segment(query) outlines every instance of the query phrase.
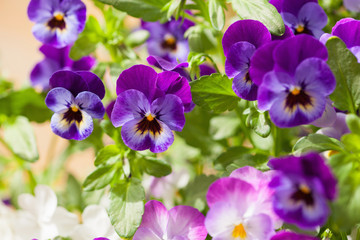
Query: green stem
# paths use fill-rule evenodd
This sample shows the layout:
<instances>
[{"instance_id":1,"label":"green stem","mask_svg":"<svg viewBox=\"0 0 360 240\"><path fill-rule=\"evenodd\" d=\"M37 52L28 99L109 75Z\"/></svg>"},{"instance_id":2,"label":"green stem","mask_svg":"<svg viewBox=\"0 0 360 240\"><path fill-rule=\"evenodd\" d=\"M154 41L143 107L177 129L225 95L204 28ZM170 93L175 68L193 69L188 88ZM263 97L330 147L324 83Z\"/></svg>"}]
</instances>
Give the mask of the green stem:
<instances>
[{"instance_id":1,"label":"green stem","mask_svg":"<svg viewBox=\"0 0 360 240\"><path fill-rule=\"evenodd\" d=\"M237 115L240 120L240 126L245 136L247 136L252 146L254 147L256 146L250 135L250 133L249 129L246 125L245 123L246 119L244 120L243 116L244 116L242 109L241 110L239 106L236 109L235 107L235 111Z\"/></svg>"},{"instance_id":2,"label":"green stem","mask_svg":"<svg viewBox=\"0 0 360 240\"><path fill-rule=\"evenodd\" d=\"M281 151L280 147L281 143L281 137L280 128L278 128L274 123L272 128L273 144L273 153L274 157L278 157L279 156Z\"/></svg>"},{"instance_id":3,"label":"green stem","mask_svg":"<svg viewBox=\"0 0 360 240\"><path fill-rule=\"evenodd\" d=\"M192 15L185 12L185 18L186 18L199 25L204 25L204 23L199 21L197 18Z\"/></svg>"}]
</instances>

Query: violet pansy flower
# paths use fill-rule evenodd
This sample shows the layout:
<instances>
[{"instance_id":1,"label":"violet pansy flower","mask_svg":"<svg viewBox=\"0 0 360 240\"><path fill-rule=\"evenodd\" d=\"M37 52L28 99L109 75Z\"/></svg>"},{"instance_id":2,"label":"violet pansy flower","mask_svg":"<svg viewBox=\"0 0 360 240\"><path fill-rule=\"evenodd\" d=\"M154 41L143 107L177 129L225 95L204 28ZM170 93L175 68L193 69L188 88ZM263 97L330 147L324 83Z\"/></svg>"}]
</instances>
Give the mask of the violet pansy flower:
<instances>
[{"instance_id":1,"label":"violet pansy flower","mask_svg":"<svg viewBox=\"0 0 360 240\"><path fill-rule=\"evenodd\" d=\"M185 123L184 110L191 107L191 95L189 83L186 79L175 72L168 71L157 74L151 67L143 65L135 65L121 73L117 81L117 98L111 114L111 120L114 126L118 127L122 126L121 134L125 144L132 149L137 150L142 150L149 149L153 152L163 152L171 145L174 140L174 136L171 130L181 131Z\"/></svg>"},{"instance_id":2,"label":"violet pansy flower","mask_svg":"<svg viewBox=\"0 0 360 240\"><path fill-rule=\"evenodd\" d=\"M47 95L45 102L49 109L55 112L51 119L51 128L54 133L66 139L82 140L88 137L93 132L93 122L92 118L103 118L105 111L105 109L101 101L105 94L105 89L101 80L93 73L84 71L82 72L63 71L59 71L53 74L50 79L50 87L52 88Z\"/></svg>"},{"instance_id":3,"label":"violet pansy flower","mask_svg":"<svg viewBox=\"0 0 360 240\"><path fill-rule=\"evenodd\" d=\"M300 157L290 156L279 158L274 158L269 161L269 165L272 169L277 170L278 174L270 182L269 186L275 190L274 199L274 210L284 221L298 226L305 229L314 229L319 226L323 225L326 221L330 211L327 202L336 198L336 180L330 169L325 163L323 158L317 153L309 153Z\"/></svg>"},{"instance_id":4,"label":"violet pansy flower","mask_svg":"<svg viewBox=\"0 0 360 240\"><path fill-rule=\"evenodd\" d=\"M271 238L271 240L319 240L319 238L314 237L302 234L295 233L286 231L279 231L278 233Z\"/></svg>"},{"instance_id":5,"label":"violet pansy flower","mask_svg":"<svg viewBox=\"0 0 360 240\"><path fill-rule=\"evenodd\" d=\"M343 3L346 9L350 10L348 11L356 12L360 12L360 1L358 0L343 0Z\"/></svg>"},{"instance_id":6,"label":"violet pansy flower","mask_svg":"<svg viewBox=\"0 0 360 240\"><path fill-rule=\"evenodd\" d=\"M222 40L223 49L226 57L225 70L226 75L230 78L234 78L232 87L237 96L244 99L252 101L257 99L257 85L254 84L249 74L249 69L251 65L251 57L260 46L271 41L271 35L267 28L259 21L251 20L241 20L232 24L226 31Z\"/></svg>"},{"instance_id":7,"label":"violet pansy flower","mask_svg":"<svg viewBox=\"0 0 360 240\"><path fill-rule=\"evenodd\" d=\"M177 61L182 62L186 61L189 51L189 47L187 39L184 38L184 34L186 30L190 27L194 25L191 21L181 18L177 20L173 19L166 23L162 24L158 22L142 22L142 28L149 31L150 35L147 41L147 48L150 55L157 56L163 58L168 61L177 63Z\"/></svg>"},{"instance_id":8,"label":"violet pansy flower","mask_svg":"<svg viewBox=\"0 0 360 240\"><path fill-rule=\"evenodd\" d=\"M188 206L176 206L168 211L160 201L151 200L145 204L145 209L141 224L134 236L132 240L156 240L160 239L177 240L183 240L187 239L196 240L203 240L207 237L207 232L204 225L204 216L195 208Z\"/></svg>"},{"instance_id":9,"label":"violet pansy flower","mask_svg":"<svg viewBox=\"0 0 360 240\"><path fill-rule=\"evenodd\" d=\"M79 33L83 31L86 19L86 5L80 0L31 0L27 10L29 19L36 23L32 29L33 33L37 40L41 41L42 43L51 45L57 48L61 48L74 43Z\"/></svg>"},{"instance_id":10,"label":"violet pansy flower","mask_svg":"<svg viewBox=\"0 0 360 240\"><path fill-rule=\"evenodd\" d=\"M260 110L269 110L270 116L273 122L280 127L292 127L304 124L308 124L321 117L325 110L328 97L334 90L336 85L335 77L326 63L327 55L327 51L324 45L313 37L305 35L300 35L278 42L268 44L252 58L254 64L250 70L250 75L254 76L253 81L259 85L258 96L258 106Z\"/></svg>"},{"instance_id":11,"label":"violet pansy flower","mask_svg":"<svg viewBox=\"0 0 360 240\"><path fill-rule=\"evenodd\" d=\"M90 70L95 63L95 58L88 56L84 57L76 61L72 60L69 56L70 46L66 46L62 48L56 48L49 45L42 45L39 50L44 54L45 58L34 67L32 71L30 76L31 84L34 86L38 86L44 89L49 89L49 79L53 73L59 70L86 71Z\"/></svg>"},{"instance_id":12,"label":"violet pansy flower","mask_svg":"<svg viewBox=\"0 0 360 240\"><path fill-rule=\"evenodd\" d=\"M317 133L325 135L329 137L334 138L340 140L343 135L349 133L350 133L350 131L346 123L346 114L339 112L336 113L335 121L332 126L325 127L318 130Z\"/></svg>"}]
</instances>

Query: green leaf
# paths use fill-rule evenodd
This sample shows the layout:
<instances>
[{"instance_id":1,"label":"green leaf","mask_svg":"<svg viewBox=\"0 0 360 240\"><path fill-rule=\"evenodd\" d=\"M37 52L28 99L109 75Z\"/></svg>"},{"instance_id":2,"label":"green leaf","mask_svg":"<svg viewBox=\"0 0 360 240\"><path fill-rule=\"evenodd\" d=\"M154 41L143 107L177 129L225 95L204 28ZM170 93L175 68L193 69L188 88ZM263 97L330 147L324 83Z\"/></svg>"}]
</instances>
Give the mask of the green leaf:
<instances>
[{"instance_id":1,"label":"green leaf","mask_svg":"<svg viewBox=\"0 0 360 240\"><path fill-rule=\"evenodd\" d=\"M295 154L299 154L304 153L310 151L314 151L321 152L329 150L342 151L344 147L342 143L336 139L328 137L328 136L320 134L309 134L308 136L300 138L296 143L293 148L294 155Z\"/></svg>"},{"instance_id":2,"label":"green leaf","mask_svg":"<svg viewBox=\"0 0 360 240\"><path fill-rule=\"evenodd\" d=\"M210 133L214 140L219 140L231 137L235 135L238 131L240 127L240 121L238 117L232 112L232 113L225 115L218 116L211 118L210 123Z\"/></svg>"},{"instance_id":3,"label":"green leaf","mask_svg":"<svg viewBox=\"0 0 360 240\"><path fill-rule=\"evenodd\" d=\"M150 34L148 31L144 30L138 30L129 34L126 39L126 44L130 47L135 47L140 45L144 43L149 38Z\"/></svg>"},{"instance_id":4,"label":"green leaf","mask_svg":"<svg viewBox=\"0 0 360 240\"><path fill-rule=\"evenodd\" d=\"M142 18L145 21L156 21L162 18L162 17L166 14L160 11L167 2L167 0L97 0L99 1L113 6L119 10L123 11L127 13L131 16L138 18Z\"/></svg>"},{"instance_id":5,"label":"green leaf","mask_svg":"<svg viewBox=\"0 0 360 240\"><path fill-rule=\"evenodd\" d=\"M357 115L353 114L347 114L346 117L346 122L351 132L356 134L360 135L360 119Z\"/></svg>"},{"instance_id":6,"label":"green leaf","mask_svg":"<svg viewBox=\"0 0 360 240\"><path fill-rule=\"evenodd\" d=\"M98 166L105 163L110 162L111 164L114 163L119 160L119 159L121 155L122 151L118 146L114 145L107 145L99 151L95 159L95 163L94 161L95 166Z\"/></svg>"},{"instance_id":7,"label":"green leaf","mask_svg":"<svg viewBox=\"0 0 360 240\"><path fill-rule=\"evenodd\" d=\"M190 50L196 52L200 52L202 53L214 48L217 44L216 39L212 31L212 29L207 28L200 25L196 25L191 27L186 31L184 35L188 40Z\"/></svg>"},{"instance_id":8,"label":"green leaf","mask_svg":"<svg viewBox=\"0 0 360 240\"><path fill-rule=\"evenodd\" d=\"M268 137L270 134L271 130L270 123L266 116L266 113L264 112L258 112L258 111L254 109L253 114L250 114L249 117L249 122L250 126L254 131L256 134L264 138Z\"/></svg>"},{"instance_id":9,"label":"green leaf","mask_svg":"<svg viewBox=\"0 0 360 240\"><path fill-rule=\"evenodd\" d=\"M348 50L346 46L342 40L336 37L331 37L326 43L327 50L329 55L327 63L331 69L335 76L336 80L336 88L334 92L330 95L331 100L333 100L335 107L341 110L347 110L355 114L360 102L360 64L358 64L356 57Z\"/></svg>"},{"instance_id":10,"label":"green leaf","mask_svg":"<svg viewBox=\"0 0 360 240\"><path fill-rule=\"evenodd\" d=\"M128 238L132 237L139 226L141 222L142 216L144 212L144 207L145 193L140 180L132 178L127 182L123 182L116 186L111 189L110 196L110 206L108 211L110 218L111 222L119 236L124 238Z\"/></svg>"},{"instance_id":11,"label":"green leaf","mask_svg":"<svg viewBox=\"0 0 360 240\"><path fill-rule=\"evenodd\" d=\"M220 31L222 30L225 24L225 15L224 10L222 7L222 6L218 0L209 0L209 13L212 26L217 30Z\"/></svg>"},{"instance_id":12,"label":"green leaf","mask_svg":"<svg viewBox=\"0 0 360 240\"><path fill-rule=\"evenodd\" d=\"M279 36L285 34L285 27L281 16L278 12L276 8L266 0L228 0L228 2L231 2L234 10L235 10L241 19L250 19L257 20L263 23L268 29L271 33Z\"/></svg>"},{"instance_id":13,"label":"green leaf","mask_svg":"<svg viewBox=\"0 0 360 240\"><path fill-rule=\"evenodd\" d=\"M170 19L172 15L173 15L180 5L181 4L181 0L173 0L169 3L171 3L167 12L167 18Z\"/></svg>"},{"instance_id":14,"label":"green leaf","mask_svg":"<svg viewBox=\"0 0 360 240\"><path fill-rule=\"evenodd\" d=\"M98 168L87 177L84 182L83 186L85 191L92 191L101 189L107 186L113 179L118 169L112 165L108 166L108 165L104 166L101 166Z\"/></svg>"},{"instance_id":15,"label":"green leaf","mask_svg":"<svg viewBox=\"0 0 360 240\"><path fill-rule=\"evenodd\" d=\"M67 181L66 190L63 196L64 196L65 204L64 204L68 210L72 210L77 209L78 211L82 211L83 210L83 206L82 191L80 183L78 181L73 175L69 174L68 177Z\"/></svg>"},{"instance_id":16,"label":"green leaf","mask_svg":"<svg viewBox=\"0 0 360 240\"><path fill-rule=\"evenodd\" d=\"M216 113L220 113L225 111L234 109L240 99L234 92L232 88L232 80L227 77L227 76L215 73L210 76L204 76L197 80L190 82L191 88L192 96L194 103L207 110L212 111Z\"/></svg>"},{"instance_id":17,"label":"green leaf","mask_svg":"<svg viewBox=\"0 0 360 240\"><path fill-rule=\"evenodd\" d=\"M22 159L31 162L35 162L39 158L36 141L35 137L34 132L30 123L26 117L19 116L13 121L9 121L4 124L4 139L7 144L11 149L13 153Z\"/></svg>"},{"instance_id":18,"label":"green leaf","mask_svg":"<svg viewBox=\"0 0 360 240\"><path fill-rule=\"evenodd\" d=\"M75 60L78 60L83 57L88 55L96 50L97 45L102 39L104 34L99 23L95 17L91 16L87 19L84 31L80 34L78 38L75 42L70 51L70 57Z\"/></svg>"},{"instance_id":19,"label":"green leaf","mask_svg":"<svg viewBox=\"0 0 360 240\"><path fill-rule=\"evenodd\" d=\"M157 177L163 177L168 175L171 173L172 169L169 163L164 160L146 157L147 158L143 158L142 161L143 162L142 166L147 174Z\"/></svg>"},{"instance_id":20,"label":"green leaf","mask_svg":"<svg viewBox=\"0 0 360 240\"><path fill-rule=\"evenodd\" d=\"M356 153L360 153L360 135L354 134L355 133L351 133L349 134L343 135L341 139L342 143L345 145L345 149L346 149L350 152Z\"/></svg>"}]
</instances>

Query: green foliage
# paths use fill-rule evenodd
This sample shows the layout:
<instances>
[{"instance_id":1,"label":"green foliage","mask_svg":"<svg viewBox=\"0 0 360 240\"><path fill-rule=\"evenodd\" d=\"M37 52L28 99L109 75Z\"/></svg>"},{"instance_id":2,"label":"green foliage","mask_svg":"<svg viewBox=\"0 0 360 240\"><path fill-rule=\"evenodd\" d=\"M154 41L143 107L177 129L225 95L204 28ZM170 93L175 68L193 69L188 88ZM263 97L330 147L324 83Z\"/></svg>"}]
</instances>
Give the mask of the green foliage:
<instances>
[{"instance_id":1,"label":"green foliage","mask_svg":"<svg viewBox=\"0 0 360 240\"><path fill-rule=\"evenodd\" d=\"M96 167L97 166L104 164L113 164L117 162L117 161L121 161L121 156L123 155L123 151L116 145L107 145L97 153L96 158L94 163Z\"/></svg>"},{"instance_id":2,"label":"green foliage","mask_svg":"<svg viewBox=\"0 0 360 240\"><path fill-rule=\"evenodd\" d=\"M82 211L84 207L82 195L82 191L81 186L77 179L71 174L69 174L68 177L66 186L66 190L63 195L64 206L69 210L73 210L75 209L79 211Z\"/></svg>"},{"instance_id":3,"label":"green foliage","mask_svg":"<svg viewBox=\"0 0 360 240\"><path fill-rule=\"evenodd\" d=\"M360 135L360 119L357 115L353 114L347 114L346 117L346 122L351 132L355 133Z\"/></svg>"},{"instance_id":4,"label":"green foliage","mask_svg":"<svg viewBox=\"0 0 360 240\"><path fill-rule=\"evenodd\" d=\"M241 120L233 113L229 113L229 114L217 116L211 118L210 123L210 134L214 140L219 140L228 138L233 136L239 131L240 127L240 122Z\"/></svg>"},{"instance_id":5,"label":"green foliage","mask_svg":"<svg viewBox=\"0 0 360 240\"><path fill-rule=\"evenodd\" d=\"M336 77L336 82L337 82L335 91L330 95L330 99L334 101L334 106L339 109L344 110L350 111L351 113L355 113L359 106L360 102L360 66L357 61L356 57L348 50L346 46L342 40L336 37L332 37L327 41L326 46L328 50L329 56L327 63Z\"/></svg>"},{"instance_id":6,"label":"green foliage","mask_svg":"<svg viewBox=\"0 0 360 240\"><path fill-rule=\"evenodd\" d=\"M271 132L270 121L268 115L264 112L259 111L257 108L253 107L250 108L244 111L244 114L248 114L248 116L246 120L246 125L251 127L254 131L255 133L261 137L265 138L269 136Z\"/></svg>"},{"instance_id":7,"label":"green foliage","mask_svg":"<svg viewBox=\"0 0 360 240\"><path fill-rule=\"evenodd\" d=\"M157 177L163 177L169 175L172 171L172 169L170 165L164 160L147 157L145 157L141 159L142 161L140 162L142 167L143 167L145 172L150 175Z\"/></svg>"},{"instance_id":8,"label":"green foliage","mask_svg":"<svg viewBox=\"0 0 360 240\"><path fill-rule=\"evenodd\" d=\"M127 181L123 181L116 186L111 188L110 199L110 207L108 211L110 218L112 224L120 237L128 238L132 237L139 226L141 222L142 216L144 212L144 205L145 195L144 190L141 184L141 181L135 178L132 178Z\"/></svg>"},{"instance_id":9,"label":"green foliage","mask_svg":"<svg viewBox=\"0 0 360 240\"><path fill-rule=\"evenodd\" d=\"M84 190L87 191L92 191L101 189L105 187L109 184L110 184L114 177L118 169L112 165L104 165L106 166L101 166L99 167L90 174L85 180L83 184Z\"/></svg>"},{"instance_id":10,"label":"green foliage","mask_svg":"<svg viewBox=\"0 0 360 240\"><path fill-rule=\"evenodd\" d=\"M5 122L3 126L4 130L4 140L13 153L20 158L26 161L33 162L39 159L39 156L35 137L34 132L30 123L26 117L20 116L14 119L10 119L6 122Z\"/></svg>"},{"instance_id":11,"label":"green foliage","mask_svg":"<svg viewBox=\"0 0 360 240\"><path fill-rule=\"evenodd\" d=\"M212 111L216 113L220 113L225 111L234 109L237 105L239 99L232 89L232 80L227 77L227 76L219 74L213 74L210 76L204 76L197 80L190 82L192 96L194 103L207 110Z\"/></svg>"},{"instance_id":12,"label":"green foliage","mask_svg":"<svg viewBox=\"0 0 360 240\"><path fill-rule=\"evenodd\" d=\"M228 0L228 2L231 2L234 10L235 10L241 19L250 19L257 20L263 23L268 29L271 33L279 36L285 33L285 27L281 16L278 12L276 8L266 0Z\"/></svg>"},{"instance_id":13,"label":"green foliage","mask_svg":"<svg viewBox=\"0 0 360 240\"><path fill-rule=\"evenodd\" d=\"M126 44L130 47L135 47L140 45L144 43L148 39L150 35L148 31L144 30L138 30L129 34L125 41Z\"/></svg>"},{"instance_id":14,"label":"green foliage","mask_svg":"<svg viewBox=\"0 0 360 240\"><path fill-rule=\"evenodd\" d=\"M296 143L293 148L293 150L294 154L298 154L305 153L310 151L314 151L321 152L329 150L342 151L344 147L342 143L336 139L328 137L328 136L320 134L309 134L308 136L300 138Z\"/></svg>"},{"instance_id":15,"label":"green foliage","mask_svg":"<svg viewBox=\"0 0 360 240\"><path fill-rule=\"evenodd\" d=\"M212 49L216 46L217 42L216 41L215 35L211 29L207 27L205 27L201 25L196 25L191 27L186 31L184 35L188 40L190 50L196 52L206 52Z\"/></svg>"},{"instance_id":16,"label":"green foliage","mask_svg":"<svg viewBox=\"0 0 360 240\"><path fill-rule=\"evenodd\" d=\"M120 10L125 12L131 16L139 18L141 18L145 21L156 21L164 17L165 13L161 11L164 5L166 5L167 1L168 0L97 0L103 3L111 5Z\"/></svg>"},{"instance_id":17,"label":"green foliage","mask_svg":"<svg viewBox=\"0 0 360 240\"><path fill-rule=\"evenodd\" d=\"M217 30L220 31L222 30L225 24L225 15L223 7L221 3L221 0L209 0L209 14L212 26Z\"/></svg>"}]
</instances>

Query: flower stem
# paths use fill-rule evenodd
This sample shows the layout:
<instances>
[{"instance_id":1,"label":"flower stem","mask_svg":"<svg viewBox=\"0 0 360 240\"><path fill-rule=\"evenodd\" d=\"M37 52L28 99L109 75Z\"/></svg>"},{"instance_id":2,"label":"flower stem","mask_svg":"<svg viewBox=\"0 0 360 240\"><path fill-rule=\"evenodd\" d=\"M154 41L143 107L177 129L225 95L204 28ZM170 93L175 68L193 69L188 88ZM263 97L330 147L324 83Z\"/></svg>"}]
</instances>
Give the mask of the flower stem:
<instances>
[{"instance_id":1,"label":"flower stem","mask_svg":"<svg viewBox=\"0 0 360 240\"><path fill-rule=\"evenodd\" d=\"M281 150L280 145L281 147L281 135L280 128L278 128L274 123L272 128L273 144L273 153L274 157L278 157L280 154Z\"/></svg>"}]
</instances>

